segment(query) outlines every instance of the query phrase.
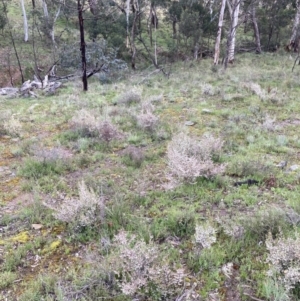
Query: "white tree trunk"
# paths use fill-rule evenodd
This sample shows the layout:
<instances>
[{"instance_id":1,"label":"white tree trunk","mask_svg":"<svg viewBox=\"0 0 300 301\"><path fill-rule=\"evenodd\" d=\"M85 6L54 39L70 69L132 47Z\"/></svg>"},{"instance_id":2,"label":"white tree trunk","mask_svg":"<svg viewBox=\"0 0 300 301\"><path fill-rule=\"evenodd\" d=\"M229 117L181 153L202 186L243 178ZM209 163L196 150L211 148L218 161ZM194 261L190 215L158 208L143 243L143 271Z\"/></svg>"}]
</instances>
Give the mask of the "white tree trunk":
<instances>
[{"instance_id":1,"label":"white tree trunk","mask_svg":"<svg viewBox=\"0 0 300 301\"><path fill-rule=\"evenodd\" d=\"M130 4L130 0L126 0L126 31L127 35L126 40L126 47L129 48L129 43L130 45L129 40L129 20Z\"/></svg>"},{"instance_id":2,"label":"white tree trunk","mask_svg":"<svg viewBox=\"0 0 300 301\"><path fill-rule=\"evenodd\" d=\"M259 28L257 23L256 12L255 1L253 4L252 2L251 13L251 18L254 31L256 47L256 53L259 54L261 53L261 48L260 37Z\"/></svg>"},{"instance_id":3,"label":"white tree trunk","mask_svg":"<svg viewBox=\"0 0 300 301\"><path fill-rule=\"evenodd\" d=\"M40 1L42 2L42 5L44 13L44 16L47 20L49 17L49 16L47 4L45 0Z\"/></svg>"},{"instance_id":4,"label":"white tree trunk","mask_svg":"<svg viewBox=\"0 0 300 301\"><path fill-rule=\"evenodd\" d=\"M23 17L24 31L24 41L27 42L28 40L28 25L26 12L24 2L24 0L19 0L21 1L21 5Z\"/></svg>"},{"instance_id":5,"label":"white tree trunk","mask_svg":"<svg viewBox=\"0 0 300 301\"><path fill-rule=\"evenodd\" d=\"M52 42L54 46L56 45L55 40L55 33L54 26L55 28L55 23L60 14L61 8L61 4L59 5L54 17L53 20L50 19L49 14L48 8L47 4L45 0L41 0L42 8L43 6L44 17L47 23L47 25L49 28L49 35L51 38Z\"/></svg>"},{"instance_id":6,"label":"white tree trunk","mask_svg":"<svg viewBox=\"0 0 300 301\"><path fill-rule=\"evenodd\" d=\"M292 34L290 40L289 48L290 47L294 49L294 51L297 51L298 46L297 39L299 26L300 20L300 1L298 0L296 2L296 13L293 25Z\"/></svg>"},{"instance_id":7,"label":"white tree trunk","mask_svg":"<svg viewBox=\"0 0 300 301\"><path fill-rule=\"evenodd\" d=\"M232 9L232 13L230 31L230 35L228 43L228 62L232 63L234 61L235 55L234 57L235 52L235 48L236 32L238 24L239 9L241 0L233 0Z\"/></svg>"},{"instance_id":8,"label":"white tree trunk","mask_svg":"<svg viewBox=\"0 0 300 301\"><path fill-rule=\"evenodd\" d=\"M220 11L218 27L218 31L216 40L215 45L214 63L214 65L217 65L219 60L220 48L220 44L222 31L223 23L224 14L226 2L226 0L222 0L221 8Z\"/></svg>"}]
</instances>

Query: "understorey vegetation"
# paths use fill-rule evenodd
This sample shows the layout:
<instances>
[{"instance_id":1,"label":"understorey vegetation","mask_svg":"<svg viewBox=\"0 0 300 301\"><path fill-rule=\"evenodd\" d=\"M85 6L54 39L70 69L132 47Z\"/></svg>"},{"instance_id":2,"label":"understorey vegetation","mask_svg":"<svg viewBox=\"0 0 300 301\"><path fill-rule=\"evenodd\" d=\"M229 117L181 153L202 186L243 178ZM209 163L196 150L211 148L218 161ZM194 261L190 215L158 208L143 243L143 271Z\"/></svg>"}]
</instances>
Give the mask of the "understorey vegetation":
<instances>
[{"instance_id":1,"label":"understorey vegetation","mask_svg":"<svg viewBox=\"0 0 300 301\"><path fill-rule=\"evenodd\" d=\"M298 103L300 69L296 66L291 73L292 63L288 55L263 53L259 56L244 54L237 57L239 63L225 70L212 68L212 60L189 61L176 63L169 79L153 68L135 73L127 71L126 78L104 83L92 78L89 91L82 93L80 79L70 80L58 94L48 96L41 94L36 98L1 96L0 101L0 255L0 299L24 301L106 300L250 300L295 301L300 299L299 269L300 265L299 250L300 246L299 231L300 216L299 193L300 166L298 162L300 110Z\"/></svg>"}]
</instances>

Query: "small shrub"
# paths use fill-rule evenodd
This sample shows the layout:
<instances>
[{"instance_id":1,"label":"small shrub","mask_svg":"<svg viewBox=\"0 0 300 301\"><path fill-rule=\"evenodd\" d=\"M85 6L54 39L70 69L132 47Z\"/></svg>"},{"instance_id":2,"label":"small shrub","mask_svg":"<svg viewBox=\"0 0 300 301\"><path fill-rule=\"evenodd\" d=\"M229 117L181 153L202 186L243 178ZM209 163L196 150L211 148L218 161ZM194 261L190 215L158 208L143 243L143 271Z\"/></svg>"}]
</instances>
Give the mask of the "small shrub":
<instances>
[{"instance_id":1,"label":"small shrub","mask_svg":"<svg viewBox=\"0 0 300 301\"><path fill-rule=\"evenodd\" d=\"M7 272L2 272L0 275L0 290L2 290L6 288L12 284L17 278L17 274L9 271L5 271ZM1 298L1 294L0 296Z\"/></svg>"},{"instance_id":2,"label":"small shrub","mask_svg":"<svg viewBox=\"0 0 300 301\"><path fill-rule=\"evenodd\" d=\"M223 143L221 139L206 135L197 140L197 138L192 138L183 133L181 133L173 137L172 141L169 143L167 151L168 165L171 175L180 181L193 181L198 177L202 177L209 178L223 173L226 166L225 164L217 164L212 160L219 157Z\"/></svg>"},{"instance_id":3,"label":"small shrub","mask_svg":"<svg viewBox=\"0 0 300 301\"><path fill-rule=\"evenodd\" d=\"M211 84L205 83L201 85L202 93L205 95L212 96L216 94L216 93L213 86Z\"/></svg>"},{"instance_id":4,"label":"small shrub","mask_svg":"<svg viewBox=\"0 0 300 301\"><path fill-rule=\"evenodd\" d=\"M14 136L21 136L23 130L22 125L18 119L13 115L11 115L11 117L6 121L4 121L3 126L4 129L7 134Z\"/></svg>"},{"instance_id":5,"label":"small shrub","mask_svg":"<svg viewBox=\"0 0 300 301\"><path fill-rule=\"evenodd\" d=\"M61 160L51 161L44 161L29 159L24 162L24 163L19 172L20 175L26 178L40 179L41 177L51 175L57 174L61 174L65 171L67 167Z\"/></svg>"},{"instance_id":6,"label":"small shrub","mask_svg":"<svg viewBox=\"0 0 300 301\"><path fill-rule=\"evenodd\" d=\"M111 122L107 120L99 123L98 128L100 139L108 144L111 141L120 137L120 134L116 127Z\"/></svg>"},{"instance_id":7,"label":"small shrub","mask_svg":"<svg viewBox=\"0 0 300 301\"><path fill-rule=\"evenodd\" d=\"M276 279L283 286L284 286L287 292L298 291L299 294L300 284L300 236L298 232L295 232L295 238L287 237L286 239L281 232L275 240L270 232L268 235L266 241L266 246L269 253L267 258L270 268L267 273L269 277Z\"/></svg>"},{"instance_id":8,"label":"small shrub","mask_svg":"<svg viewBox=\"0 0 300 301\"><path fill-rule=\"evenodd\" d=\"M258 96L261 100L265 100L267 93L264 89L262 89L260 85L256 83L250 82L249 84L245 84L245 87L249 90L254 94Z\"/></svg>"},{"instance_id":9,"label":"small shrub","mask_svg":"<svg viewBox=\"0 0 300 301\"><path fill-rule=\"evenodd\" d=\"M81 110L76 112L76 113L71 120L71 126L76 130L80 132L82 136L93 137L99 137L103 141L107 142L108 144L111 140L120 138L120 134L115 125L109 119L101 117L96 117L90 112L84 109Z\"/></svg>"},{"instance_id":10,"label":"small shrub","mask_svg":"<svg viewBox=\"0 0 300 301\"><path fill-rule=\"evenodd\" d=\"M238 159L228 165L227 172L229 174L235 175L241 177L247 177L251 176L252 177L254 176L258 178L263 178L273 173L273 171L274 167L266 162L264 162L258 159L256 160L252 160Z\"/></svg>"},{"instance_id":11,"label":"small shrub","mask_svg":"<svg viewBox=\"0 0 300 301\"><path fill-rule=\"evenodd\" d=\"M128 105L139 103L141 102L141 92L137 89L132 89L122 94L117 97L116 102L120 104L124 104L130 106Z\"/></svg>"},{"instance_id":12,"label":"small shrub","mask_svg":"<svg viewBox=\"0 0 300 301\"><path fill-rule=\"evenodd\" d=\"M83 181L78 184L79 195L79 199L69 198L65 198L60 208L55 208L54 206L47 203L45 205L54 210L53 214L55 218L61 221L68 223L74 227L78 226L81 227L92 226L96 226L104 222L105 214L105 205L103 196L99 197L92 189L88 189L85 183Z\"/></svg>"},{"instance_id":13,"label":"small shrub","mask_svg":"<svg viewBox=\"0 0 300 301\"><path fill-rule=\"evenodd\" d=\"M161 94L157 95L153 95L148 98L148 101L151 103L158 103L162 102L163 98L163 95Z\"/></svg>"},{"instance_id":14,"label":"small shrub","mask_svg":"<svg viewBox=\"0 0 300 301\"><path fill-rule=\"evenodd\" d=\"M264 119L262 124L262 128L266 131L268 131L272 132L277 130L278 126L277 127L275 123L276 121L276 117L273 118L269 115L267 113Z\"/></svg>"},{"instance_id":15,"label":"small shrub","mask_svg":"<svg viewBox=\"0 0 300 301\"><path fill-rule=\"evenodd\" d=\"M34 145L31 149L30 151L34 156L37 161L42 162L54 162L60 160L66 160L72 157L72 154L68 151L62 148L58 147L47 148L38 145Z\"/></svg>"},{"instance_id":16,"label":"small shrub","mask_svg":"<svg viewBox=\"0 0 300 301\"><path fill-rule=\"evenodd\" d=\"M137 125L142 129L149 132L154 132L157 127L159 119L159 118L154 115L151 111L141 112L137 117Z\"/></svg>"},{"instance_id":17,"label":"small shrub","mask_svg":"<svg viewBox=\"0 0 300 301\"><path fill-rule=\"evenodd\" d=\"M185 274L182 268L173 271L166 263L162 264L159 255L160 253L158 248L151 240L148 245L144 240L139 240L133 235L129 238L127 232L121 231L114 237L114 245L118 252L119 261L120 266L119 268L122 275L119 282L120 288L125 295L135 296L141 289L148 291L149 296L153 291L159 293L163 296L168 297L176 296L182 289L183 282Z\"/></svg>"},{"instance_id":18,"label":"small shrub","mask_svg":"<svg viewBox=\"0 0 300 301\"><path fill-rule=\"evenodd\" d=\"M195 232L195 236L194 234L196 244L202 248L210 248L212 244L216 242L216 229L210 225L208 224L204 225L196 225Z\"/></svg>"},{"instance_id":19,"label":"small shrub","mask_svg":"<svg viewBox=\"0 0 300 301\"><path fill-rule=\"evenodd\" d=\"M72 118L70 122L71 128L72 126L75 130L80 132L82 136L97 136L98 132L98 126L99 120L90 112L85 109L81 109L81 110L76 112L74 116Z\"/></svg>"},{"instance_id":20,"label":"small shrub","mask_svg":"<svg viewBox=\"0 0 300 301\"><path fill-rule=\"evenodd\" d=\"M142 149L134 146L129 146L124 152L125 158L127 158L129 159L124 161L128 165L136 167L140 167L145 158L145 157L144 153Z\"/></svg>"}]
</instances>

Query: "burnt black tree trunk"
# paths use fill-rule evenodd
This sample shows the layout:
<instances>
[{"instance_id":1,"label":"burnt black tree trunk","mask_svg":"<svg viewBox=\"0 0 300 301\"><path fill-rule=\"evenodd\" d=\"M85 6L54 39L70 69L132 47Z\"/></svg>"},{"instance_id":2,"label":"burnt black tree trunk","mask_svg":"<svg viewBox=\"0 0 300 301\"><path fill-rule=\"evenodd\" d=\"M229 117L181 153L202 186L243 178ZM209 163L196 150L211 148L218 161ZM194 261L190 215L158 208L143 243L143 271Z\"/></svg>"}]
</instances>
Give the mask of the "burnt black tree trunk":
<instances>
[{"instance_id":1,"label":"burnt black tree trunk","mask_svg":"<svg viewBox=\"0 0 300 301\"><path fill-rule=\"evenodd\" d=\"M87 75L86 68L86 46L84 36L84 26L83 11L83 7L81 3L81 0L77 0L78 16L80 32L80 49L81 53L82 71L82 77L83 87L83 91L87 91L88 89Z\"/></svg>"}]
</instances>

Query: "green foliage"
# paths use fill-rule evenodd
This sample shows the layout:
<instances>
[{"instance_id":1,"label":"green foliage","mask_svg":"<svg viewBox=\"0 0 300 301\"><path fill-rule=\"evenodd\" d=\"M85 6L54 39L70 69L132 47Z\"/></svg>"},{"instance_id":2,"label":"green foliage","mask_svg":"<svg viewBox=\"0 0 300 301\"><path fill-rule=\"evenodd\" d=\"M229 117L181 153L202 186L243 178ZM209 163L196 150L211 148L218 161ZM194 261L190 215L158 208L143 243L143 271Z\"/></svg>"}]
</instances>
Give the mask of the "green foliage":
<instances>
[{"instance_id":1,"label":"green foliage","mask_svg":"<svg viewBox=\"0 0 300 301\"><path fill-rule=\"evenodd\" d=\"M59 160L55 161L38 161L33 159L29 159L24 162L24 163L22 167L20 168L19 173L22 176L29 179L34 179L36 180L41 178L42 177L50 175L59 175L63 173L68 169L67 165L63 162Z\"/></svg>"},{"instance_id":2,"label":"green foliage","mask_svg":"<svg viewBox=\"0 0 300 301\"><path fill-rule=\"evenodd\" d=\"M127 66L125 62L117 58L117 50L114 48L108 46L107 42L103 38L99 41L91 42L86 44L86 54L87 68L92 70L102 66L103 70L108 71L119 71L126 70ZM80 68L81 64L81 57L80 48L79 44L70 44L66 44L60 54L60 58L61 64L63 68Z\"/></svg>"},{"instance_id":3,"label":"green foliage","mask_svg":"<svg viewBox=\"0 0 300 301\"><path fill-rule=\"evenodd\" d=\"M8 272L4 272L0 273L0 289L3 290L10 286L17 278L17 274L9 271Z\"/></svg>"}]
</instances>

